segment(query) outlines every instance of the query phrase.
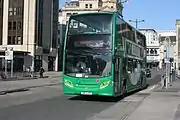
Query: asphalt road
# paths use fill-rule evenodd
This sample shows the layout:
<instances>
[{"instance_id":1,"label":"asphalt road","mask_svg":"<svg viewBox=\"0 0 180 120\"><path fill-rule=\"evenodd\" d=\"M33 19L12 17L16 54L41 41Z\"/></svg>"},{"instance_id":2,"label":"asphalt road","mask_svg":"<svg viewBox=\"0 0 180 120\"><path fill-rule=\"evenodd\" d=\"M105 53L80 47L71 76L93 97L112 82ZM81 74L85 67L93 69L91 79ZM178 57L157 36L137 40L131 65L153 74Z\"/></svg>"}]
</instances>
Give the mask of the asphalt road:
<instances>
[{"instance_id":1,"label":"asphalt road","mask_svg":"<svg viewBox=\"0 0 180 120\"><path fill-rule=\"evenodd\" d=\"M0 118L0 119L5 120L86 120L86 119L91 117L98 113L111 107L117 103L118 102L110 102L104 99L108 99L106 98L93 98L89 99L89 97L82 97L66 96L64 95L60 92L59 91L58 87L52 87L50 88L39 88L34 92L30 91L26 93L19 93L13 94L3 98L2 97L3 101L2 102L0 97ZM160 81L157 79L160 77L157 72L152 73L152 79L149 79L148 82L151 85L155 84ZM126 102L120 101L121 104L124 104L121 106L127 106L125 105L130 103ZM8 101L9 104L5 105ZM1 107L1 105L4 106L5 107ZM39 99L34 99L37 98Z\"/></svg>"},{"instance_id":2,"label":"asphalt road","mask_svg":"<svg viewBox=\"0 0 180 120\"><path fill-rule=\"evenodd\" d=\"M3 99L2 96L0 98L0 120L52 120L84 120L89 117L93 116L93 115L102 111L110 107L116 103L117 102L109 102L105 100L102 99L104 98L93 98L89 99L88 97L82 97L66 96L61 93L59 95L57 87L55 88L38 88L38 90L33 91L37 93L31 93L31 91L24 93L26 92L20 93L16 93L9 95L5 98ZM1 99L2 99L4 100L2 102ZM42 92L45 91L47 92Z\"/></svg>"}]
</instances>

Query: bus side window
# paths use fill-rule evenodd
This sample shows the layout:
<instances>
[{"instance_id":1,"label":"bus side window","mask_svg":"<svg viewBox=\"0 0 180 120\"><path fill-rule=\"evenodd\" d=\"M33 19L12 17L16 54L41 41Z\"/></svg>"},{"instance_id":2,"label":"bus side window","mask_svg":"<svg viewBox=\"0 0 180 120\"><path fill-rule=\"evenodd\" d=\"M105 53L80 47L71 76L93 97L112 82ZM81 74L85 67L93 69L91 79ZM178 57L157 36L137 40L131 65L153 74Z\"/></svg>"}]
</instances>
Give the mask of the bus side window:
<instances>
[{"instance_id":1,"label":"bus side window","mask_svg":"<svg viewBox=\"0 0 180 120\"><path fill-rule=\"evenodd\" d=\"M133 67L134 69L137 68L137 64L138 62L137 61L133 61Z\"/></svg>"},{"instance_id":2,"label":"bus side window","mask_svg":"<svg viewBox=\"0 0 180 120\"><path fill-rule=\"evenodd\" d=\"M133 68L133 61L130 59L128 59L127 70L128 72L132 72Z\"/></svg>"}]
</instances>

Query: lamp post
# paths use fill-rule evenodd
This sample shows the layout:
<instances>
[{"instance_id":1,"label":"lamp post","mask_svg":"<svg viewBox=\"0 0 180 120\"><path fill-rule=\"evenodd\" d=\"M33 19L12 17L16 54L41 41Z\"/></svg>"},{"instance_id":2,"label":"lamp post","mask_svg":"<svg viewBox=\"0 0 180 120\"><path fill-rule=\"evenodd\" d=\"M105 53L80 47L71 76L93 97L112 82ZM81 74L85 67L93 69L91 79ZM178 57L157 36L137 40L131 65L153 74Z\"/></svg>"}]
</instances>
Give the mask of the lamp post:
<instances>
[{"instance_id":1,"label":"lamp post","mask_svg":"<svg viewBox=\"0 0 180 120\"><path fill-rule=\"evenodd\" d=\"M138 23L143 22L145 22L145 20L141 20L135 19L137 20L129 20L129 22L135 22L136 26L136 30L138 27Z\"/></svg>"},{"instance_id":2,"label":"lamp post","mask_svg":"<svg viewBox=\"0 0 180 120\"><path fill-rule=\"evenodd\" d=\"M58 67L60 63L59 64L59 59L60 49L59 51L60 47L60 46L59 42L56 48L57 49L56 54L56 62L55 60L56 64L55 67L56 65L55 71L58 71L59 69L59 67Z\"/></svg>"},{"instance_id":3,"label":"lamp post","mask_svg":"<svg viewBox=\"0 0 180 120\"><path fill-rule=\"evenodd\" d=\"M164 46L165 45L166 52L165 50L165 62L166 68L165 66L166 70L165 68L166 74L166 76L165 81L166 79L165 84L166 89L168 86L168 84L169 86L171 81L172 77L171 79L172 75L170 74L171 72L171 68L172 60L173 56L172 51L171 41L169 37L166 37L164 42L165 42Z\"/></svg>"}]
</instances>

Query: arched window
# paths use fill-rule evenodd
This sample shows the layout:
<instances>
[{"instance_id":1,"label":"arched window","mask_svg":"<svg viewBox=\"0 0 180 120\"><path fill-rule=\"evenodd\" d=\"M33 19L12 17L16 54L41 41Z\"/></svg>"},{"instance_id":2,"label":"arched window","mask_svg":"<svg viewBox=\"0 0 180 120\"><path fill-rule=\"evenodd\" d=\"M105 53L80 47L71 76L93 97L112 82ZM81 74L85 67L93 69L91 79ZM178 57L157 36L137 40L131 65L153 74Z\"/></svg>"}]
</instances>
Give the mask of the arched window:
<instances>
[{"instance_id":1,"label":"arched window","mask_svg":"<svg viewBox=\"0 0 180 120\"><path fill-rule=\"evenodd\" d=\"M150 49L150 54L154 54L154 49Z\"/></svg>"}]
</instances>

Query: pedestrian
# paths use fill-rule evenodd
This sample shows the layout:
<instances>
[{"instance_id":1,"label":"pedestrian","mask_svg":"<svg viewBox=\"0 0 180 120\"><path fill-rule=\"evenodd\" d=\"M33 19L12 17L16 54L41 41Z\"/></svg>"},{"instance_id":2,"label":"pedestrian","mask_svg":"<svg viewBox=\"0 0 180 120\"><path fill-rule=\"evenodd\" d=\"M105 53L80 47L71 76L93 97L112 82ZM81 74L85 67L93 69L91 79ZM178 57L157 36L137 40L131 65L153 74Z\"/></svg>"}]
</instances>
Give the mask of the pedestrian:
<instances>
[{"instance_id":1,"label":"pedestrian","mask_svg":"<svg viewBox=\"0 0 180 120\"><path fill-rule=\"evenodd\" d=\"M43 78L43 74L45 71L42 66L40 69L40 78Z\"/></svg>"}]
</instances>

